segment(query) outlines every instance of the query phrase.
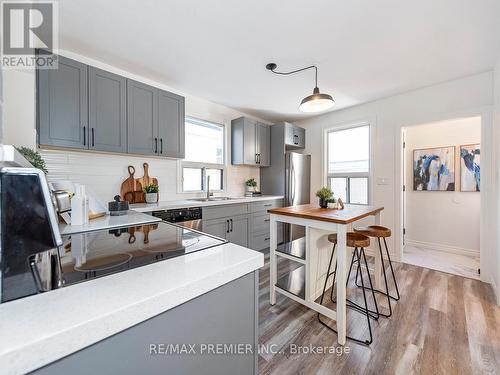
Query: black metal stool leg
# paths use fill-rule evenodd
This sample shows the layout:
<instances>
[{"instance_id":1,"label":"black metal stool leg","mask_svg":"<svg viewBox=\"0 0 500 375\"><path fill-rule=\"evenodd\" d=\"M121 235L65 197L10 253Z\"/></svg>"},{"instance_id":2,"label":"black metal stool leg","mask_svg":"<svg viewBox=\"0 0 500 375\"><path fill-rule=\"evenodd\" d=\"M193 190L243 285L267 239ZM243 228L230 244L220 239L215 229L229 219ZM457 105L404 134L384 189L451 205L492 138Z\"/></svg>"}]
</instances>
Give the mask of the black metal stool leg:
<instances>
[{"instance_id":1,"label":"black metal stool leg","mask_svg":"<svg viewBox=\"0 0 500 375\"><path fill-rule=\"evenodd\" d=\"M351 340L357 342L361 344L368 345L372 343L373 339L370 320L370 316L368 308L365 289L362 274L361 276L363 288L363 295L365 303L365 307L364 312L367 318L370 337L369 340L361 340L347 335L346 337ZM332 328L324 322L321 319L320 313L318 313L317 316L319 322L327 328L337 334L337 330ZM329 271L328 271L323 290L323 293L320 302L322 305L324 294L326 290L327 282L329 274ZM360 257L357 247L352 256L356 255L357 261L360 262ZM332 256L329 263L329 269L330 271L331 264L333 257L333 251ZM351 260L351 265L355 261Z\"/></svg>"},{"instance_id":2,"label":"black metal stool leg","mask_svg":"<svg viewBox=\"0 0 500 375\"><path fill-rule=\"evenodd\" d=\"M392 263L388 249L388 248L385 237L383 238L386 252L388 258L389 264L391 271L393 279L394 284L396 289L397 297L391 296L389 297L397 301L401 300L400 299L400 295L399 290Z\"/></svg>"}]
</instances>

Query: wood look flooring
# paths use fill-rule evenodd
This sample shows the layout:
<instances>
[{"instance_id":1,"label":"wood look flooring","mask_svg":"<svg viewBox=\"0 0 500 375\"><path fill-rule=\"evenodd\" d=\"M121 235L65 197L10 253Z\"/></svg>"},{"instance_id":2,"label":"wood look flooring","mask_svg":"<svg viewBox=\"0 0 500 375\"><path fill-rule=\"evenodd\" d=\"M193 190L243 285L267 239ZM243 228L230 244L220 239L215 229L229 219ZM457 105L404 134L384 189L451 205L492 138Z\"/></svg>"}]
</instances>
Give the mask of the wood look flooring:
<instances>
[{"instance_id":1,"label":"wood look flooring","mask_svg":"<svg viewBox=\"0 0 500 375\"><path fill-rule=\"evenodd\" d=\"M500 374L500 308L495 303L491 286L479 281L402 263L394 263L402 298L395 306L392 317L371 321L375 341L368 347L348 340L346 346L350 353L336 354L308 354L293 352L299 346L332 346L340 350L336 342L337 336L318 322L315 312L277 293L277 305L269 306L269 255L267 251L265 265L260 271L260 288L259 309L260 343L272 346L279 353L263 352L259 355L259 374L491 374ZM348 335L367 335L366 317L348 308ZM281 258L278 264L278 276L297 268L298 264ZM350 282L347 296L360 302L361 292ZM386 307L382 296L378 296L379 306ZM335 322L323 317L323 321L329 321L334 327Z\"/></svg>"}]
</instances>

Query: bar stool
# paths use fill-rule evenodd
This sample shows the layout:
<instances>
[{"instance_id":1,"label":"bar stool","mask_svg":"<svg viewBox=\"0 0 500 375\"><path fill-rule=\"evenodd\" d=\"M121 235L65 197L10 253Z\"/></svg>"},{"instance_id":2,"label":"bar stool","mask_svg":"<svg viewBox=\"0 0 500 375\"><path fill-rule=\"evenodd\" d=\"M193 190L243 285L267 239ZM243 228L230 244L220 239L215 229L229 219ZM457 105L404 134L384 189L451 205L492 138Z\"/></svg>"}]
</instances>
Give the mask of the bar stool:
<instances>
[{"instance_id":1,"label":"bar stool","mask_svg":"<svg viewBox=\"0 0 500 375\"><path fill-rule=\"evenodd\" d=\"M354 228L354 232L360 234L373 238L377 238L379 247L379 251L381 259L382 266L385 285L385 292L376 289L375 291L379 293L384 294L387 298L389 309L389 314L378 313L382 316L387 317L392 316L392 312L391 299L397 301L400 299L400 295L396 278L392 263L388 249L386 238L391 236L391 230L385 227L377 225L369 225L371 226L364 227ZM392 276L396 291L396 296L393 296L390 294L387 280L386 270L381 242L382 237L385 247L385 249L392 275ZM357 279L359 268L359 263L358 268L356 275L355 282L358 287L365 287L358 284Z\"/></svg>"},{"instance_id":2,"label":"bar stool","mask_svg":"<svg viewBox=\"0 0 500 375\"><path fill-rule=\"evenodd\" d=\"M349 336L347 338L359 343L368 345L372 343L373 338L370 320L371 318L378 319L378 309L371 279L364 250L364 248L370 245L370 241L369 237L359 233L349 232L347 234L347 246L353 248L354 248L349 271L346 282L346 287L348 284L351 272L354 262L358 262L358 267L360 271L364 303L364 307L361 306L353 301L347 300L347 306L366 315L369 332L369 339L363 340ZM333 250L330 258L322 295L319 303L322 305L329 277L333 275L332 293L331 296L333 303L333 291L335 284L337 266L337 262L336 262L334 271L330 273L337 243L337 233L328 235L328 241L334 244ZM371 289L373 298L375 302L375 308L377 312L373 315L369 309L365 289ZM365 264L370 287L365 287L364 284L363 272L359 265L361 262L361 256ZM332 331L336 333L338 332L321 320L320 312L317 315L319 322Z\"/></svg>"}]
</instances>

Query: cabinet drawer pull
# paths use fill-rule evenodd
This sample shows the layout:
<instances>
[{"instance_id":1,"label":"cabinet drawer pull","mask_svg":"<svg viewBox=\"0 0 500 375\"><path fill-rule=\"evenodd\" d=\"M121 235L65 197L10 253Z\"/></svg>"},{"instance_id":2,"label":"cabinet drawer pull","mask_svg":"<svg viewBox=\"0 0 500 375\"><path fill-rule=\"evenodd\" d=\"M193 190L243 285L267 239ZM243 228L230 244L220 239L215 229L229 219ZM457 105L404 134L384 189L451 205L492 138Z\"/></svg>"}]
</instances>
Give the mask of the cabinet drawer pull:
<instances>
[{"instance_id":1,"label":"cabinet drawer pull","mask_svg":"<svg viewBox=\"0 0 500 375\"><path fill-rule=\"evenodd\" d=\"M160 154L164 153L163 152L163 140L164 139L160 138Z\"/></svg>"},{"instance_id":2,"label":"cabinet drawer pull","mask_svg":"<svg viewBox=\"0 0 500 375\"><path fill-rule=\"evenodd\" d=\"M86 143L86 126L83 126L83 144L85 147Z\"/></svg>"},{"instance_id":3,"label":"cabinet drawer pull","mask_svg":"<svg viewBox=\"0 0 500 375\"><path fill-rule=\"evenodd\" d=\"M265 219L264 222L269 222L271 220L269 219Z\"/></svg>"},{"instance_id":4,"label":"cabinet drawer pull","mask_svg":"<svg viewBox=\"0 0 500 375\"><path fill-rule=\"evenodd\" d=\"M265 204L263 206L265 207L269 207L273 205L271 204Z\"/></svg>"},{"instance_id":5,"label":"cabinet drawer pull","mask_svg":"<svg viewBox=\"0 0 500 375\"><path fill-rule=\"evenodd\" d=\"M269 241L270 239L271 238L268 237L264 238L264 241Z\"/></svg>"}]
</instances>

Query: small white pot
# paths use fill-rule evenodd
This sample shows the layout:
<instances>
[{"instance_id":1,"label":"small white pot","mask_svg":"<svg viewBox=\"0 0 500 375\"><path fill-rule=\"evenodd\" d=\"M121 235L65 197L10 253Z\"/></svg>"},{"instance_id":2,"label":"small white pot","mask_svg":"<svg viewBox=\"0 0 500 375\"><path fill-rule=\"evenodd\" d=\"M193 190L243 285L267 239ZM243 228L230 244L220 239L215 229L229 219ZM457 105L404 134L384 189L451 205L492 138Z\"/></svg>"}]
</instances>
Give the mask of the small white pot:
<instances>
[{"instance_id":1,"label":"small white pot","mask_svg":"<svg viewBox=\"0 0 500 375\"><path fill-rule=\"evenodd\" d=\"M158 193L145 193L145 197L146 203L157 203L158 199Z\"/></svg>"}]
</instances>

